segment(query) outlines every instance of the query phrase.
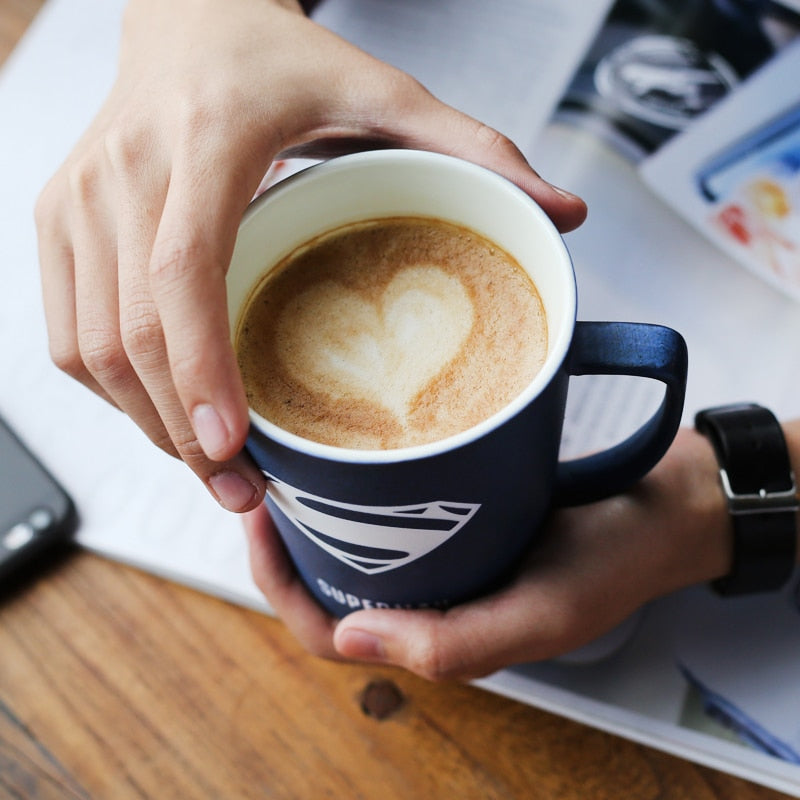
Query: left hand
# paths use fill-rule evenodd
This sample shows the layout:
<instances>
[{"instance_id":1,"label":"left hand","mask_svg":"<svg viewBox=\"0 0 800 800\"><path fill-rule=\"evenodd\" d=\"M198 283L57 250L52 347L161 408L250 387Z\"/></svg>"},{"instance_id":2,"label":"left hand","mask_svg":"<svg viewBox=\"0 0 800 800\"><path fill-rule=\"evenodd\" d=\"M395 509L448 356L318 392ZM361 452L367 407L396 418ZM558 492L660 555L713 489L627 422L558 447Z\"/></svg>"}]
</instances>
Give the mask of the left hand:
<instances>
[{"instance_id":1,"label":"left hand","mask_svg":"<svg viewBox=\"0 0 800 800\"><path fill-rule=\"evenodd\" d=\"M225 279L241 217L274 159L298 153L314 156L385 146L439 151L470 160L504 175L536 200L562 232L578 226L586 215L585 203L545 182L508 138L437 100L415 79L359 49L304 16L296 0L129 0L124 16L118 75L102 108L38 199L36 213L44 307L51 355L57 366L125 413L163 450L184 460L225 508L237 512L253 509L263 498L264 476L242 451L249 427L247 400L229 334Z\"/></svg>"},{"instance_id":2,"label":"left hand","mask_svg":"<svg viewBox=\"0 0 800 800\"><path fill-rule=\"evenodd\" d=\"M666 457L648 476L628 492L591 505L554 511L538 544L531 551L515 578L497 593L445 610L358 610L340 621L330 616L309 596L290 562L275 527L263 505L245 517L254 579L277 613L305 647L318 656L398 665L430 680L476 678L515 663L544 660L572 651L610 630L649 600L691 584L719 577L728 570L730 525L711 447L703 437L689 429L682 430Z\"/></svg>"}]
</instances>

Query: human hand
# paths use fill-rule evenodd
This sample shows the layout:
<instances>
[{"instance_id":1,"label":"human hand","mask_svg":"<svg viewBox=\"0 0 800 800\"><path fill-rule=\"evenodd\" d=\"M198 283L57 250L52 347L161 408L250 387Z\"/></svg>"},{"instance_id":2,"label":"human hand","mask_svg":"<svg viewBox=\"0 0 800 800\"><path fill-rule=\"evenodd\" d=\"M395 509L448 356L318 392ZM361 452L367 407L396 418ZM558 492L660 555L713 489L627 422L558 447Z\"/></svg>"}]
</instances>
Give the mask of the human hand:
<instances>
[{"instance_id":1,"label":"human hand","mask_svg":"<svg viewBox=\"0 0 800 800\"><path fill-rule=\"evenodd\" d=\"M130 416L158 446L187 462L224 507L239 512L255 507L264 495L264 477L242 452L248 429L247 403L228 333L225 279L239 221L271 162L280 154L325 155L339 151L389 145L442 151L471 160L504 174L536 199L563 231L578 226L586 213L583 202L543 182L508 139L433 99L416 81L358 50L303 16L295 0L169 0L131 0L125 15L118 76L106 102L61 169L43 190L36 209L44 302L52 358L58 366Z\"/></svg>"},{"instance_id":2,"label":"human hand","mask_svg":"<svg viewBox=\"0 0 800 800\"><path fill-rule=\"evenodd\" d=\"M431 680L476 678L515 663L551 658L576 649L613 628L649 600L691 584L716 578L728 572L730 556L730 521L718 478L716 460L708 440L691 430L682 430L664 460L630 491L595 504L555 511L539 544L532 549L514 580L494 594L447 610L359 610L340 621L329 616L306 591L288 559L277 532L263 506L244 517L254 579L278 615L308 650L323 657L398 665Z\"/></svg>"}]
</instances>

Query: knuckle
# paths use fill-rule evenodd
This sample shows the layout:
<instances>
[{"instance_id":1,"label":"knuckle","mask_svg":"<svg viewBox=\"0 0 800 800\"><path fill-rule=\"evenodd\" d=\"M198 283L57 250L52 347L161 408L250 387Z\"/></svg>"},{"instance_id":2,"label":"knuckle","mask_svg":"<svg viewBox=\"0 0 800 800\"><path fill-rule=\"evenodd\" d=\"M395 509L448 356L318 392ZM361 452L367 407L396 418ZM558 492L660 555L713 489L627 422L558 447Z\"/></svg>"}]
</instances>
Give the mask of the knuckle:
<instances>
[{"instance_id":1,"label":"knuckle","mask_svg":"<svg viewBox=\"0 0 800 800\"><path fill-rule=\"evenodd\" d=\"M214 120L227 119L212 86L208 85L201 88L195 86L195 91L191 93L191 99L182 103L178 109L177 128L185 141L202 141L216 128L213 124Z\"/></svg>"},{"instance_id":2,"label":"knuckle","mask_svg":"<svg viewBox=\"0 0 800 800\"><path fill-rule=\"evenodd\" d=\"M59 370L76 379L80 379L85 374L86 370L79 348L74 342L63 342L62 340L51 338L49 341L49 353L52 361Z\"/></svg>"},{"instance_id":3,"label":"knuckle","mask_svg":"<svg viewBox=\"0 0 800 800\"><path fill-rule=\"evenodd\" d=\"M209 472L209 462L198 440L194 435L190 427L188 427L173 432L171 438L172 446L182 460L196 472L201 479L207 477Z\"/></svg>"},{"instance_id":4,"label":"knuckle","mask_svg":"<svg viewBox=\"0 0 800 800\"><path fill-rule=\"evenodd\" d=\"M34 208L34 221L38 230L43 230L48 228L60 210L60 204L58 198L59 192L57 179L54 176L44 187L37 197Z\"/></svg>"},{"instance_id":5,"label":"knuckle","mask_svg":"<svg viewBox=\"0 0 800 800\"><path fill-rule=\"evenodd\" d=\"M213 74L206 73L201 77L187 77L182 95L175 107L174 120L176 131L186 141L198 144L214 139L221 144L225 141L224 132L231 125L236 125L240 114L246 111L251 101L248 92Z\"/></svg>"},{"instance_id":6,"label":"knuckle","mask_svg":"<svg viewBox=\"0 0 800 800\"><path fill-rule=\"evenodd\" d=\"M580 608L578 604L565 599L551 616L547 625L542 625L538 632L537 641L539 651L537 660L562 654L576 646L586 623L587 614L585 608Z\"/></svg>"},{"instance_id":7,"label":"knuckle","mask_svg":"<svg viewBox=\"0 0 800 800\"><path fill-rule=\"evenodd\" d=\"M243 102L236 98L245 96L234 88L229 91L218 81L211 79L201 84L193 81L186 87L182 96L177 102L171 116L168 135L181 145L195 160L195 167L199 169L208 169L212 167L213 153L230 146L229 134L231 129L247 110Z\"/></svg>"},{"instance_id":8,"label":"knuckle","mask_svg":"<svg viewBox=\"0 0 800 800\"><path fill-rule=\"evenodd\" d=\"M116 126L111 130L107 132L103 140L103 146L106 159L115 173L124 176L136 175L141 172L142 163L151 149L150 136L148 132L133 124L126 124L123 120L121 124Z\"/></svg>"},{"instance_id":9,"label":"knuckle","mask_svg":"<svg viewBox=\"0 0 800 800\"><path fill-rule=\"evenodd\" d=\"M68 169L68 183L72 200L78 208L83 208L93 205L97 199L100 191L101 177L101 166L92 154L91 154L82 156L74 161Z\"/></svg>"},{"instance_id":10,"label":"knuckle","mask_svg":"<svg viewBox=\"0 0 800 800\"><path fill-rule=\"evenodd\" d=\"M265 569L263 564L258 558L248 558L250 575L256 587L269 602L270 600L270 584L265 573Z\"/></svg>"},{"instance_id":11,"label":"knuckle","mask_svg":"<svg viewBox=\"0 0 800 800\"><path fill-rule=\"evenodd\" d=\"M181 287L191 273L203 254L203 249L199 242L176 237L160 241L153 253L149 267L149 277L154 292L168 292L173 287Z\"/></svg>"},{"instance_id":12,"label":"knuckle","mask_svg":"<svg viewBox=\"0 0 800 800\"><path fill-rule=\"evenodd\" d=\"M552 625L552 636L555 638L568 637L575 629L580 627L584 621L586 616L586 610L575 598L563 598L559 605L558 614L553 616Z\"/></svg>"},{"instance_id":13,"label":"knuckle","mask_svg":"<svg viewBox=\"0 0 800 800\"><path fill-rule=\"evenodd\" d=\"M179 386L186 386L197 382L198 378L208 366L206 355L200 348L190 347L178 349L171 353L170 362L170 369L173 376L174 383Z\"/></svg>"},{"instance_id":14,"label":"knuckle","mask_svg":"<svg viewBox=\"0 0 800 800\"><path fill-rule=\"evenodd\" d=\"M383 69L383 73L379 95L372 98L373 105L378 108L384 108L386 113L390 114L396 109L404 109L409 113L414 113L417 108L423 108L432 101L433 97L420 81L409 74L394 68L389 67Z\"/></svg>"},{"instance_id":15,"label":"knuckle","mask_svg":"<svg viewBox=\"0 0 800 800\"><path fill-rule=\"evenodd\" d=\"M169 455L176 458L181 458L180 454L175 444L163 424L159 424L156 429L147 432L148 437L154 445Z\"/></svg>"},{"instance_id":16,"label":"knuckle","mask_svg":"<svg viewBox=\"0 0 800 800\"><path fill-rule=\"evenodd\" d=\"M498 156L508 154L512 152L516 153L516 148L507 137L495 129L483 123L478 123L475 135L481 149L491 154Z\"/></svg>"},{"instance_id":17,"label":"knuckle","mask_svg":"<svg viewBox=\"0 0 800 800\"><path fill-rule=\"evenodd\" d=\"M384 69L384 90L389 94L397 101L413 98L420 94L426 97L428 96L428 92L418 80L408 73L394 68Z\"/></svg>"},{"instance_id":18,"label":"knuckle","mask_svg":"<svg viewBox=\"0 0 800 800\"><path fill-rule=\"evenodd\" d=\"M102 383L111 386L116 385L127 377L130 372L130 366L118 334L108 329L96 328L79 330L79 344L81 359L87 370Z\"/></svg>"},{"instance_id":19,"label":"knuckle","mask_svg":"<svg viewBox=\"0 0 800 800\"><path fill-rule=\"evenodd\" d=\"M157 314L149 303L135 302L127 303L121 316L121 339L123 348L130 360L136 362L161 353L163 341L163 336Z\"/></svg>"},{"instance_id":20,"label":"knuckle","mask_svg":"<svg viewBox=\"0 0 800 800\"><path fill-rule=\"evenodd\" d=\"M327 660L337 661L341 660L336 653L332 651L327 643L308 633L303 630L295 631L295 635L302 647L311 655L316 658L323 658Z\"/></svg>"},{"instance_id":21,"label":"knuckle","mask_svg":"<svg viewBox=\"0 0 800 800\"><path fill-rule=\"evenodd\" d=\"M443 682L458 676L458 666L449 659L440 639L434 632L429 632L417 642L414 650L410 653L409 668L415 673L427 680L433 682Z\"/></svg>"}]
</instances>

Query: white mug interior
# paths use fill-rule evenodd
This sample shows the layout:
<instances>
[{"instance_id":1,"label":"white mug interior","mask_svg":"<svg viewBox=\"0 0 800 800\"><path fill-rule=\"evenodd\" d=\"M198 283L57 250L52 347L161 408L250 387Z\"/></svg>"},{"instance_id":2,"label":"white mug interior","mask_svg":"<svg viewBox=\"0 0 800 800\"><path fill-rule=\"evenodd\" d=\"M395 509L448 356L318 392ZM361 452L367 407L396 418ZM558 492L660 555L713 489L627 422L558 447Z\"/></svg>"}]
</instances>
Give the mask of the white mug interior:
<instances>
[{"instance_id":1,"label":"white mug interior","mask_svg":"<svg viewBox=\"0 0 800 800\"><path fill-rule=\"evenodd\" d=\"M324 458L357 463L387 463L433 455L460 446L485 434L522 409L547 386L565 357L571 341L576 315L576 289L572 262L560 234L538 204L511 182L488 170L456 158L428 152L408 150L382 150L349 155L316 165L274 186L252 204L241 222L227 278L227 299L232 338L241 312L259 281L289 253L320 234L349 223L382 217L405 216L433 217L465 226L500 245L527 271L540 293L546 312L548 328L548 354L544 366L524 391L497 413L465 431L431 443L392 450L359 450L317 443L288 432L250 410L251 422L273 439L293 449Z\"/></svg>"}]
</instances>

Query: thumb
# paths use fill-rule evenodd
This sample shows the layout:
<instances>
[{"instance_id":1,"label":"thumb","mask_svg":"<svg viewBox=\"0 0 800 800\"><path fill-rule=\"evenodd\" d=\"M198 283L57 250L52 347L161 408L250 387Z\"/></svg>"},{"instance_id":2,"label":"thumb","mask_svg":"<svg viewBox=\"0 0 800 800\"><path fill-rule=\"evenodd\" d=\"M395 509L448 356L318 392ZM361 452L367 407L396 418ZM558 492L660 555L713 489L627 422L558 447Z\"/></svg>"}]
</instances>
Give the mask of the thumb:
<instances>
[{"instance_id":1,"label":"thumb","mask_svg":"<svg viewBox=\"0 0 800 800\"><path fill-rule=\"evenodd\" d=\"M467 680L486 675L512 663L545 658L564 650L562 621L558 612L552 616L526 613L515 606L520 604L502 594L445 611L427 610L364 610L352 613L339 622L334 632L333 643L338 654L346 659L399 666L432 681L452 679Z\"/></svg>"}]
</instances>

